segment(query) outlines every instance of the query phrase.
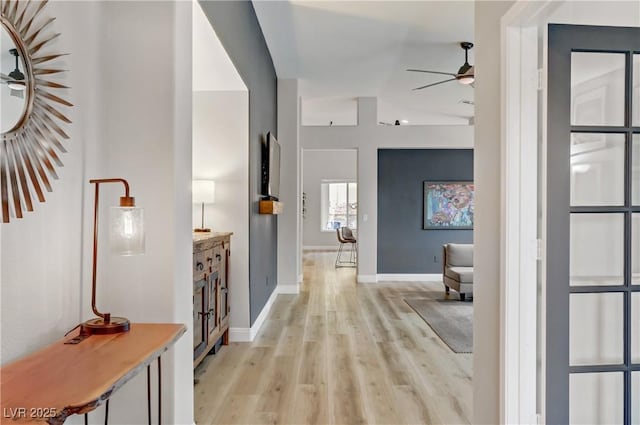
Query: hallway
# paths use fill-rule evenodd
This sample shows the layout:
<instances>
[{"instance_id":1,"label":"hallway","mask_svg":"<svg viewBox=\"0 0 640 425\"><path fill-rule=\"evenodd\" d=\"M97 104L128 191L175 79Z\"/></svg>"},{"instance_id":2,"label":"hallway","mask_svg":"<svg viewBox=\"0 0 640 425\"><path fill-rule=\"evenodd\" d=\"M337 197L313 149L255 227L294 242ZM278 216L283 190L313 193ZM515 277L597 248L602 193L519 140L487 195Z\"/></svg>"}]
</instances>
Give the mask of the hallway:
<instances>
[{"instance_id":1,"label":"hallway","mask_svg":"<svg viewBox=\"0 0 640 425\"><path fill-rule=\"evenodd\" d=\"M472 414L472 355L453 353L418 315L402 299L406 297L442 298L445 294L441 283L399 282L355 285L355 269L334 269L335 252L306 252L304 256L304 281L299 295L279 295L265 324L253 343L232 343L214 356L208 356L195 372L195 417L198 424L467 424Z\"/></svg>"}]
</instances>

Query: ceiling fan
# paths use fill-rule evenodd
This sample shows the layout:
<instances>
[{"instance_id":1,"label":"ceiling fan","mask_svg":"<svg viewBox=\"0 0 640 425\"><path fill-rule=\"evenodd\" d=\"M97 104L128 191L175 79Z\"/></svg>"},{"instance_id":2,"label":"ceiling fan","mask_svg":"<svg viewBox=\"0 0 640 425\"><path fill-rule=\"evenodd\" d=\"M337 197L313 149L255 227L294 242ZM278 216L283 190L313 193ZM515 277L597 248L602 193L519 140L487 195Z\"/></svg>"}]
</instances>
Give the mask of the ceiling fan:
<instances>
[{"instance_id":1,"label":"ceiling fan","mask_svg":"<svg viewBox=\"0 0 640 425\"><path fill-rule=\"evenodd\" d=\"M11 91L10 95L23 98L24 94L23 93L26 88L25 76L19 69L19 54L17 49L10 49L9 51L11 55L15 57L15 69L7 75L3 74L0 74L0 78L7 83Z\"/></svg>"},{"instance_id":2,"label":"ceiling fan","mask_svg":"<svg viewBox=\"0 0 640 425\"><path fill-rule=\"evenodd\" d=\"M474 45L470 42L461 42L460 47L465 51L465 62L459 69L457 73L451 73L435 71L415 69L407 69L407 71L412 72L430 73L431 74L446 75L454 78L452 78L415 88L412 90L419 90L456 80L460 83L466 85L471 85L472 87L475 80L474 75L474 67L468 63L468 52Z\"/></svg>"}]
</instances>

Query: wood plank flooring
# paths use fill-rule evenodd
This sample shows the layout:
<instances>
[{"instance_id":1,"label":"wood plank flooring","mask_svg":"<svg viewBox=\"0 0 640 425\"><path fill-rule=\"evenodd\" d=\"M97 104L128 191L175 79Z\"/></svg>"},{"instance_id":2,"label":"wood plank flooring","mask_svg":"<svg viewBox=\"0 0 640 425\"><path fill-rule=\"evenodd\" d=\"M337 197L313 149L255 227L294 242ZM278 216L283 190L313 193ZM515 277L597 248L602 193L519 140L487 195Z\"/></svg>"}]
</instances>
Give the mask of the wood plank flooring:
<instances>
[{"instance_id":1,"label":"wood plank flooring","mask_svg":"<svg viewBox=\"0 0 640 425\"><path fill-rule=\"evenodd\" d=\"M472 411L472 354L454 354L418 315L402 299L406 297L445 298L442 283L397 282L370 284L355 284L355 269L334 269L335 252L307 252L304 256L304 281L299 295L279 295L260 333L252 343L231 343L214 356L208 356L196 370L195 411L196 424L469 424Z\"/></svg>"}]
</instances>

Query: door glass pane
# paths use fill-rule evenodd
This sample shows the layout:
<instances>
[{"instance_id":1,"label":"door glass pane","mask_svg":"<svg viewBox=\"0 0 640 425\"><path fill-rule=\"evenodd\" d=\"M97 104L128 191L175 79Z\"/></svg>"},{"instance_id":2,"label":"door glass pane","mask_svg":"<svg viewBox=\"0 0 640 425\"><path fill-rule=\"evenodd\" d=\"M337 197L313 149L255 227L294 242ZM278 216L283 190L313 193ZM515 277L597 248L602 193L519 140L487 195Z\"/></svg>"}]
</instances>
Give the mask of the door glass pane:
<instances>
[{"instance_id":1,"label":"door glass pane","mask_svg":"<svg viewBox=\"0 0 640 425\"><path fill-rule=\"evenodd\" d=\"M623 312L623 295L619 293L591 293L589 294L571 294L570 299L570 362L571 366L584 365L619 364L623 363L623 325L624 321Z\"/></svg>"},{"instance_id":2,"label":"door glass pane","mask_svg":"<svg viewBox=\"0 0 640 425\"><path fill-rule=\"evenodd\" d=\"M632 285L640 285L640 214L636 213L632 215L632 250L631 248L632 256Z\"/></svg>"},{"instance_id":3,"label":"door glass pane","mask_svg":"<svg viewBox=\"0 0 640 425\"><path fill-rule=\"evenodd\" d=\"M632 334L631 349L631 359L632 363L640 363L640 292L636 292L631 294L631 330ZM637 399L640 401L640 398Z\"/></svg>"},{"instance_id":4,"label":"door glass pane","mask_svg":"<svg viewBox=\"0 0 640 425\"><path fill-rule=\"evenodd\" d=\"M640 135L635 133L633 138L632 155L632 201L635 206L640 205ZM637 90L640 91L640 86Z\"/></svg>"},{"instance_id":5,"label":"door glass pane","mask_svg":"<svg viewBox=\"0 0 640 425\"><path fill-rule=\"evenodd\" d=\"M632 375L632 411L632 425L640 425L640 372L633 372Z\"/></svg>"},{"instance_id":6,"label":"door glass pane","mask_svg":"<svg viewBox=\"0 0 640 425\"><path fill-rule=\"evenodd\" d=\"M625 60L625 54L609 53L595 53L573 52L571 60L571 125L589 125L620 126L624 125L624 118L625 80L624 76Z\"/></svg>"},{"instance_id":7,"label":"door glass pane","mask_svg":"<svg viewBox=\"0 0 640 425\"><path fill-rule=\"evenodd\" d=\"M632 94L633 104L632 111L633 109L633 126L640 126L640 54L635 54L633 58L633 90Z\"/></svg>"},{"instance_id":8,"label":"door glass pane","mask_svg":"<svg viewBox=\"0 0 640 425\"><path fill-rule=\"evenodd\" d=\"M624 411L623 394L623 374L618 372L611 373L595 373L571 374L570 379L570 424L623 424Z\"/></svg>"},{"instance_id":9,"label":"door glass pane","mask_svg":"<svg viewBox=\"0 0 640 425\"><path fill-rule=\"evenodd\" d=\"M593 285L623 285L623 279L624 245L623 241L624 233L624 214L572 214L570 220L570 231L571 235L570 246L570 282L572 286Z\"/></svg>"},{"instance_id":10,"label":"door glass pane","mask_svg":"<svg viewBox=\"0 0 640 425\"><path fill-rule=\"evenodd\" d=\"M572 133L571 138L571 206L600 205L624 205L625 134L582 133Z\"/></svg>"}]
</instances>

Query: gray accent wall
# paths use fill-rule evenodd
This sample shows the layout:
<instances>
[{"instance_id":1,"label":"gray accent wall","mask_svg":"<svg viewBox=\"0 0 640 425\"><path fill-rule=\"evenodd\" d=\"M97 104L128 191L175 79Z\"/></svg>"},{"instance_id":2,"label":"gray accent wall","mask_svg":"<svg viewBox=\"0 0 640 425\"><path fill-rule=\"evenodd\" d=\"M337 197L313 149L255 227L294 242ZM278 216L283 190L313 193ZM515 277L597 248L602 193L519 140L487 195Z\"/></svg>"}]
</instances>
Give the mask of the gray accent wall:
<instances>
[{"instance_id":1,"label":"gray accent wall","mask_svg":"<svg viewBox=\"0 0 640 425\"><path fill-rule=\"evenodd\" d=\"M473 181L473 149L378 149L378 225L377 274L416 274L441 273L442 245L446 243L473 243L473 230L423 230L423 181Z\"/></svg>"},{"instance_id":2,"label":"gray accent wall","mask_svg":"<svg viewBox=\"0 0 640 425\"><path fill-rule=\"evenodd\" d=\"M277 285L277 217L258 214L258 202L261 196L260 191L261 143L269 130L277 137L277 78L273 62L251 2L247 1L200 1L202 8L249 91L249 279L250 301L250 323L253 324Z\"/></svg>"}]
</instances>

